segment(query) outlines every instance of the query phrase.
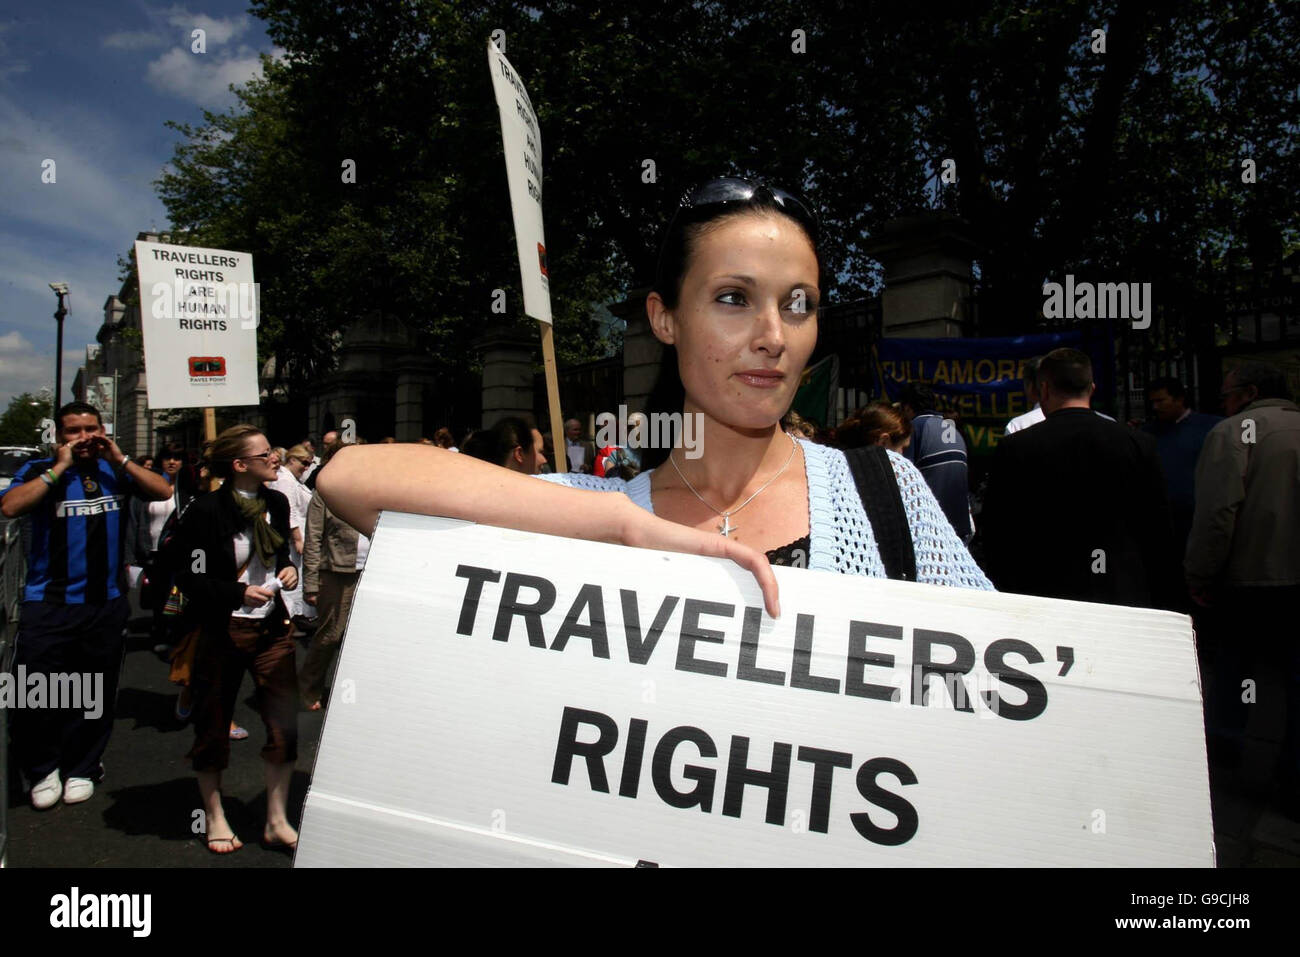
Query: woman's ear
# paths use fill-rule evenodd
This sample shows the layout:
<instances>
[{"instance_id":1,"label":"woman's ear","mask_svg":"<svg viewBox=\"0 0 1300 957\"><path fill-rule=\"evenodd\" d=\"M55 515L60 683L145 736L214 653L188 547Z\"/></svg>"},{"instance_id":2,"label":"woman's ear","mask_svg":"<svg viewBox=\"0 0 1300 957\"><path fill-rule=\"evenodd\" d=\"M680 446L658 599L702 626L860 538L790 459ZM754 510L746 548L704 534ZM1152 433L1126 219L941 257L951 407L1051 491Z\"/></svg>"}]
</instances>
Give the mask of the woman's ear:
<instances>
[{"instance_id":1,"label":"woman's ear","mask_svg":"<svg viewBox=\"0 0 1300 957\"><path fill-rule=\"evenodd\" d=\"M652 292L647 295L646 304L647 316L653 333L658 340L667 345L675 345L675 323L672 312L667 307L658 292Z\"/></svg>"}]
</instances>

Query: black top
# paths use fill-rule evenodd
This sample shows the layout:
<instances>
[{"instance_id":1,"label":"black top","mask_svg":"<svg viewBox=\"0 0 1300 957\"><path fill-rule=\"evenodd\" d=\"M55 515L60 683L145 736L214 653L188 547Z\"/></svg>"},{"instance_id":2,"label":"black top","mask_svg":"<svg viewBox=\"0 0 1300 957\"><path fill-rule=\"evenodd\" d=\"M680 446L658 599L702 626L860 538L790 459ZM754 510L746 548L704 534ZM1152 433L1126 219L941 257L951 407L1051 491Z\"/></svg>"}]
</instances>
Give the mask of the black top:
<instances>
[{"instance_id":1,"label":"black top","mask_svg":"<svg viewBox=\"0 0 1300 957\"><path fill-rule=\"evenodd\" d=\"M195 612L223 625L232 613L243 605L244 585L237 581L234 547L234 536L248 525L227 486L197 497L186 511L180 523L178 548L181 557L177 577L177 585L195 607ZM289 554L289 508L287 498L277 490L261 486L257 492L266 504L271 526L285 539L275 556L275 573L292 564ZM204 558L202 564L195 560L200 552Z\"/></svg>"},{"instance_id":2,"label":"black top","mask_svg":"<svg viewBox=\"0 0 1300 957\"><path fill-rule=\"evenodd\" d=\"M1166 489L1154 439L1148 435L1106 419L1085 408L1064 408L1051 413L1042 423L1000 439L995 450L978 531L984 545L985 569L999 591L1137 606L1170 608L1181 579L1179 558L1174 547Z\"/></svg>"},{"instance_id":3,"label":"black top","mask_svg":"<svg viewBox=\"0 0 1300 957\"><path fill-rule=\"evenodd\" d=\"M804 568L808 567L810 555L810 535L806 535L788 544L766 552L769 562L773 565Z\"/></svg>"}]
</instances>

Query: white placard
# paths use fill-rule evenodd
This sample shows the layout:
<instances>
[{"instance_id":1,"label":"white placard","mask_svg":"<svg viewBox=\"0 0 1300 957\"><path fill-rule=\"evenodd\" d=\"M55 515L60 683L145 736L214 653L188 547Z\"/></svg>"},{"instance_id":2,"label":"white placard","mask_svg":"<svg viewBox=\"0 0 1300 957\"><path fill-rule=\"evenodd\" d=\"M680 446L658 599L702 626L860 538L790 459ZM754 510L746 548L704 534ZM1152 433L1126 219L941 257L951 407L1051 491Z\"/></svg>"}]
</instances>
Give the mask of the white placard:
<instances>
[{"instance_id":1,"label":"white placard","mask_svg":"<svg viewBox=\"0 0 1300 957\"><path fill-rule=\"evenodd\" d=\"M783 617L768 619L752 576L730 562L560 538L388 512L381 519L353 605L301 829L297 866L402 866L503 864L758 866L1213 866L1213 837L1199 679L1189 618L1168 612L1042 599L778 567Z\"/></svg>"},{"instance_id":2,"label":"white placard","mask_svg":"<svg viewBox=\"0 0 1300 957\"><path fill-rule=\"evenodd\" d=\"M251 253L137 241L135 245L150 409L259 405L256 331L259 305Z\"/></svg>"},{"instance_id":3,"label":"white placard","mask_svg":"<svg viewBox=\"0 0 1300 957\"><path fill-rule=\"evenodd\" d=\"M542 208L542 154L539 124L524 85L503 53L489 40L488 47L488 62L501 121L503 144L520 267L525 313L541 322L552 323Z\"/></svg>"}]
</instances>

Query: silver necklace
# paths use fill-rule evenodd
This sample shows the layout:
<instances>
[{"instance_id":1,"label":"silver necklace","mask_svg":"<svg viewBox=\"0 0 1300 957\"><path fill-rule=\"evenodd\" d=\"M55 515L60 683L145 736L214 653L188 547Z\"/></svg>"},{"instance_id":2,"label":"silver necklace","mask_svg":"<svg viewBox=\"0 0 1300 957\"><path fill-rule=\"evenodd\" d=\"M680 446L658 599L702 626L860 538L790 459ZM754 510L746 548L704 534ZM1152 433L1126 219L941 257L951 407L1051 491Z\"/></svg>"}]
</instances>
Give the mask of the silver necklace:
<instances>
[{"instance_id":1,"label":"silver necklace","mask_svg":"<svg viewBox=\"0 0 1300 957\"><path fill-rule=\"evenodd\" d=\"M797 442L791 434L785 432L792 442L792 450L785 464L766 482L737 507L726 511L720 510L710 504L694 487L685 476L677 465L671 452L668 458L674 469L690 491L704 504L723 518L723 523L718 527L720 535L727 537L739 527L730 523L730 516L742 509L770 485L786 470L792 460L797 449Z\"/></svg>"}]
</instances>

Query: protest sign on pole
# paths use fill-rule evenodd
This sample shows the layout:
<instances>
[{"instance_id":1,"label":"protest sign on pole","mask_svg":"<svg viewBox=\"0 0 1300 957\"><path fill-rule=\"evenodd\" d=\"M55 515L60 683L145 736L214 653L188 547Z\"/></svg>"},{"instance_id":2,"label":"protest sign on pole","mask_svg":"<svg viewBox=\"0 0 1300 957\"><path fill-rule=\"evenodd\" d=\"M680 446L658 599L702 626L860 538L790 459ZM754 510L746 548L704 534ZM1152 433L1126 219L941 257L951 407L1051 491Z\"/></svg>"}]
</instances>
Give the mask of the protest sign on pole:
<instances>
[{"instance_id":1,"label":"protest sign on pole","mask_svg":"<svg viewBox=\"0 0 1300 957\"><path fill-rule=\"evenodd\" d=\"M253 276L253 261L250 253L140 241L135 244L149 404L150 409L259 405L257 354L258 289Z\"/></svg>"},{"instance_id":2,"label":"protest sign on pole","mask_svg":"<svg viewBox=\"0 0 1300 957\"><path fill-rule=\"evenodd\" d=\"M525 313L539 321L549 409L555 452L556 472L568 471L559 398L542 208L542 155L539 123L524 85L503 53L494 42L487 43L488 63L501 122L503 146L520 269Z\"/></svg>"},{"instance_id":3,"label":"protest sign on pole","mask_svg":"<svg viewBox=\"0 0 1300 957\"><path fill-rule=\"evenodd\" d=\"M355 596L302 823L296 866L570 865L1213 866L1214 848L1199 679L1190 619L1174 613L777 568L783 617L769 619L752 575L731 562L540 535L424 516L384 513Z\"/></svg>"}]
</instances>

